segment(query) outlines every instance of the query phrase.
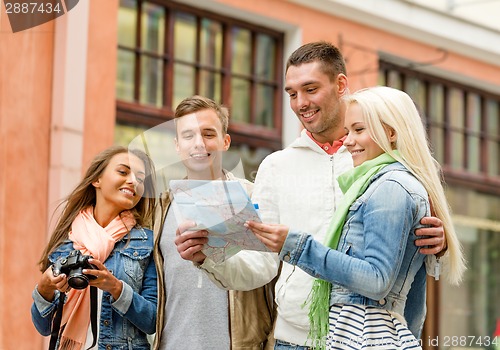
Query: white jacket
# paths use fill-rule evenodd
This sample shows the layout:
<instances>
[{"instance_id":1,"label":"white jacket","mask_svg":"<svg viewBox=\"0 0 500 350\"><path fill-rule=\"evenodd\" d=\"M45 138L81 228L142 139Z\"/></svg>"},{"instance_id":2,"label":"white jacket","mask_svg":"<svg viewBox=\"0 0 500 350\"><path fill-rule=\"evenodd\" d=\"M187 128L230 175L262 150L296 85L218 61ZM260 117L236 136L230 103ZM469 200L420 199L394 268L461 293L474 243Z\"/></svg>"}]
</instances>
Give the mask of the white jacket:
<instances>
[{"instance_id":1,"label":"white jacket","mask_svg":"<svg viewBox=\"0 0 500 350\"><path fill-rule=\"evenodd\" d=\"M352 157L343 145L336 154L331 156L324 151L303 131L300 137L285 149L274 153L265 158L259 168L251 201L258 204L263 223L281 223L298 230L311 233L322 243L334 211L343 196L336 180L339 175L352 168ZM309 330L308 307L302 307L312 288L313 278L301 270L283 262L282 270L276 285L276 301L278 305L278 316L274 338L301 345L305 344ZM246 290L256 288L269 280L269 272L277 269L279 262L276 254L270 254L264 259L255 256L263 253L248 251L242 251L218 266L207 258L201 267L207 271L214 282L227 289L241 289Z\"/></svg>"},{"instance_id":2,"label":"white jacket","mask_svg":"<svg viewBox=\"0 0 500 350\"><path fill-rule=\"evenodd\" d=\"M284 150L272 154L263 161L258 172L254 189L253 201L259 204L261 215L264 223L282 223L296 230L311 233L318 242L323 242L333 214L340 202L343 196L337 182L337 177L353 167L352 157L343 145L334 155L329 155L314 142L303 130L301 136ZM276 339L300 345L306 344L309 328L308 307L304 305L311 291L314 278L294 266L284 263L276 287L275 297L278 307L278 316L274 335Z\"/></svg>"}]
</instances>

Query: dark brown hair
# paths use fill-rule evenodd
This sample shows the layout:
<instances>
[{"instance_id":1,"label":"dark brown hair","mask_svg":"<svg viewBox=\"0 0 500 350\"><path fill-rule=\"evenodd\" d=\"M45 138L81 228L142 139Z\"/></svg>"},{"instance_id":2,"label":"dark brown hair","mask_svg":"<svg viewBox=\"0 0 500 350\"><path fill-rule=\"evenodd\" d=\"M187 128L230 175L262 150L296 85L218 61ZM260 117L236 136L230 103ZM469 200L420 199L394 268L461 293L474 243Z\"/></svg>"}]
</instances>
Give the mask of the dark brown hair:
<instances>
[{"instance_id":1,"label":"dark brown hair","mask_svg":"<svg viewBox=\"0 0 500 350\"><path fill-rule=\"evenodd\" d=\"M339 49L330 43L323 41L318 41L305 44L300 47L292 53L288 59L286 66L286 71L291 66L298 66L305 63L310 63L315 61L319 61L322 67L322 71L332 79L335 79L339 73L346 75L346 68L344 59Z\"/></svg>"}]
</instances>

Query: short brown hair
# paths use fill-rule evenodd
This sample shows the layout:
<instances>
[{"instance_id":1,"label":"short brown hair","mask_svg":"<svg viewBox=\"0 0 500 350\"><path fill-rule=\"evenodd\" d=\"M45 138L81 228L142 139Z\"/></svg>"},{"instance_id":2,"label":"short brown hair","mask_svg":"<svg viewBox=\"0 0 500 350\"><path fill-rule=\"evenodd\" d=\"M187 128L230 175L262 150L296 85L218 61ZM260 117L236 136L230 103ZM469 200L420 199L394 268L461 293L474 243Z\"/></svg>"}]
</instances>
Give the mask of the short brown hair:
<instances>
[{"instance_id":1,"label":"short brown hair","mask_svg":"<svg viewBox=\"0 0 500 350\"><path fill-rule=\"evenodd\" d=\"M228 129L229 119L229 112L227 108L217 103L213 100L209 98L197 95L195 95L190 97L186 98L180 102L175 111L174 119L176 119L192 113L207 109L210 109L215 111L222 125L222 130L225 135Z\"/></svg>"},{"instance_id":2,"label":"short brown hair","mask_svg":"<svg viewBox=\"0 0 500 350\"><path fill-rule=\"evenodd\" d=\"M324 41L318 41L305 44L300 47L291 54L287 61L286 72L290 66L298 66L302 64L317 61L321 62L323 72L332 79L336 77L339 73L347 74L346 71L345 61L339 49L332 44Z\"/></svg>"}]
</instances>

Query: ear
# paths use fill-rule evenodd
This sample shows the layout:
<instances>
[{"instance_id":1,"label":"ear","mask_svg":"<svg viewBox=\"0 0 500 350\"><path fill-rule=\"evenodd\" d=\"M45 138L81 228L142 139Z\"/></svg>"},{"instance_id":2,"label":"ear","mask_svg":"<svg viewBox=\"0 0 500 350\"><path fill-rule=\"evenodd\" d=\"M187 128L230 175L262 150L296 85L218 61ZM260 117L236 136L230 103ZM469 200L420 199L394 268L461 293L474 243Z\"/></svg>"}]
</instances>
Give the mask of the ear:
<instances>
[{"instance_id":1,"label":"ear","mask_svg":"<svg viewBox=\"0 0 500 350\"><path fill-rule=\"evenodd\" d=\"M343 96L349 93L348 86L348 81L346 75L342 73L339 73L337 77L337 90L339 94L339 96Z\"/></svg>"},{"instance_id":2,"label":"ear","mask_svg":"<svg viewBox=\"0 0 500 350\"><path fill-rule=\"evenodd\" d=\"M175 148L177 153L179 153L179 147L177 137L175 137L174 140Z\"/></svg>"},{"instance_id":3,"label":"ear","mask_svg":"<svg viewBox=\"0 0 500 350\"><path fill-rule=\"evenodd\" d=\"M224 151L227 151L229 149L231 141L231 138L229 134L226 134L224 137Z\"/></svg>"},{"instance_id":4,"label":"ear","mask_svg":"<svg viewBox=\"0 0 500 350\"><path fill-rule=\"evenodd\" d=\"M387 133L389 140L391 143L395 143L397 140L397 135L395 131L392 127L388 127L387 129Z\"/></svg>"},{"instance_id":5,"label":"ear","mask_svg":"<svg viewBox=\"0 0 500 350\"><path fill-rule=\"evenodd\" d=\"M96 188L100 188L100 178L95 181L91 183L93 184L92 185Z\"/></svg>"}]
</instances>

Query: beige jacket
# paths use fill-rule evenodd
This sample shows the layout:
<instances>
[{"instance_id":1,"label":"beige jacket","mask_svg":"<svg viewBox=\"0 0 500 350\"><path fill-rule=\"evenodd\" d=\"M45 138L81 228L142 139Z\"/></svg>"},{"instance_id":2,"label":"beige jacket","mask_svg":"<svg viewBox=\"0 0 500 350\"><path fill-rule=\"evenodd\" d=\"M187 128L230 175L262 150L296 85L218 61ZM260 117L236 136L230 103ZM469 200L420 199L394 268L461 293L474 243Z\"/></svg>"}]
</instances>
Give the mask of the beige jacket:
<instances>
[{"instance_id":1,"label":"beige jacket","mask_svg":"<svg viewBox=\"0 0 500 350\"><path fill-rule=\"evenodd\" d=\"M274 300L274 292L275 278L271 282L262 287L247 291L228 291L229 318L229 324L231 344L231 350L253 350L264 349L269 350L274 348L273 328L276 312ZM159 246L165 218L171 202L170 193L162 193L156 207L154 225L154 236L155 240L154 251L154 258L158 274L158 304L156 328L156 332L153 349L158 350L164 326L165 300L164 272L162 267L164 261ZM240 181L249 194L252 194L253 184L247 180L237 179L229 171L226 175L226 180L236 180Z\"/></svg>"}]
</instances>

